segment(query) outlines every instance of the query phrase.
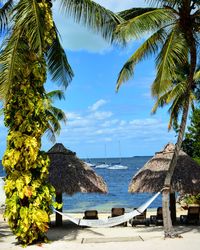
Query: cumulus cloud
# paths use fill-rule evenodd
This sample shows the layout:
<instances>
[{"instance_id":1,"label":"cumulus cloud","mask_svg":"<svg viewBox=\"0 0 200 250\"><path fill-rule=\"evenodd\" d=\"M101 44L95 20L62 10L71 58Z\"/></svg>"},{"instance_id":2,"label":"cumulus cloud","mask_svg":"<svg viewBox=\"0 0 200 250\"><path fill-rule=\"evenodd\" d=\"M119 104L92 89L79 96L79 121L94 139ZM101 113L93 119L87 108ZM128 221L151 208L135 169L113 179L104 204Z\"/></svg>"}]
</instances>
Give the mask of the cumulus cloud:
<instances>
[{"instance_id":1,"label":"cumulus cloud","mask_svg":"<svg viewBox=\"0 0 200 250\"><path fill-rule=\"evenodd\" d=\"M137 150L144 145L148 145L153 144L157 145L159 141L162 146L169 141L171 141L171 139L174 135L174 133L168 133L167 128L167 122L163 121L162 118L158 118L146 117L138 119L130 119L130 117L125 119L116 118L116 114L107 109L107 101L102 99L90 105L87 111L75 113L77 112L68 113L68 121L66 126L61 130L61 134L57 141L62 142L67 146L68 144L70 149L74 149L78 148L80 153L84 154L84 150L88 147L91 152L94 148L96 153L99 151L95 149L102 147L101 155L104 153L103 147L102 145L114 143L117 145L117 141L121 140L128 148L128 145L134 145ZM149 145L148 150L153 149ZM84 145L83 147L80 147L80 143ZM101 111L97 110L101 107ZM130 146L127 150L131 150ZM116 155L117 149L114 152ZM155 149L159 151L159 148Z\"/></svg>"},{"instance_id":2,"label":"cumulus cloud","mask_svg":"<svg viewBox=\"0 0 200 250\"><path fill-rule=\"evenodd\" d=\"M99 108L107 103L107 101L103 99L101 99L96 102L91 106L89 108L90 111L95 111L99 109Z\"/></svg>"}]
</instances>

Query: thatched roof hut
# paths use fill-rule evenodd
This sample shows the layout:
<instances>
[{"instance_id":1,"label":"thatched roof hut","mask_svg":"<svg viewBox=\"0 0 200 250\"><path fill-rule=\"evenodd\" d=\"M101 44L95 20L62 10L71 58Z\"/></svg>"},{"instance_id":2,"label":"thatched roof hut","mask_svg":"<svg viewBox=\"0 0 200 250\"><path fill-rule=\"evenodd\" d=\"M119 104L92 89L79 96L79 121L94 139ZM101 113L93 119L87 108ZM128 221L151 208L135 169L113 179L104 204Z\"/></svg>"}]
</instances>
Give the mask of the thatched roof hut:
<instances>
[{"instance_id":1,"label":"thatched roof hut","mask_svg":"<svg viewBox=\"0 0 200 250\"><path fill-rule=\"evenodd\" d=\"M68 195L72 195L78 192L90 192L107 193L107 186L102 177L96 174L94 170L76 156L76 153L71 151L67 149L60 143L56 143L47 153L50 159L49 174L49 180L51 184L55 187L57 195L57 202L62 202L62 193L67 193ZM62 220L60 217L60 222L57 221L57 224L62 224ZM59 219L59 215L55 215L58 217Z\"/></svg>"},{"instance_id":2,"label":"thatched roof hut","mask_svg":"<svg viewBox=\"0 0 200 250\"><path fill-rule=\"evenodd\" d=\"M57 143L48 151L48 155L51 161L49 168L49 179L51 183L55 188L57 192L63 193L64 192L69 195L73 195L74 193L81 192L92 192L107 193L107 186L102 177L96 174L94 170L76 156L76 153L71 151L67 149L61 143Z\"/></svg>"},{"instance_id":3,"label":"thatched roof hut","mask_svg":"<svg viewBox=\"0 0 200 250\"><path fill-rule=\"evenodd\" d=\"M163 151L155 153L155 156L148 161L133 177L129 185L129 192L157 192L161 190L164 186L164 182L168 168L174 152L175 145L169 143L164 147ZM188 193L193 194L200 193L200 166L191 158L187 154L181 150L179 154L177 162L172 179L171 191L170 196L170 203L171 217L174 224L176 220L176 209L175 192L180 192L181 194Z\"/></svg>"},{"instance_id":4,"label":"thatched roof hut","mask_svg":"<svg viewBox=\"0 0 200 250\"><path fill-rule=\"evenodd\" d=\"M129 192L156 192L160 191L163 187L165 178L174 150L175 146L170 143L165 146L163 151L156 153L135 175L132 179L129 185ZM200 192L200 166L190 157L186 153L181 150L179 154L177 164L175 168L172 180L172 191L183 193L189 193L194 194Z\"/></svg>"}]
</instances>

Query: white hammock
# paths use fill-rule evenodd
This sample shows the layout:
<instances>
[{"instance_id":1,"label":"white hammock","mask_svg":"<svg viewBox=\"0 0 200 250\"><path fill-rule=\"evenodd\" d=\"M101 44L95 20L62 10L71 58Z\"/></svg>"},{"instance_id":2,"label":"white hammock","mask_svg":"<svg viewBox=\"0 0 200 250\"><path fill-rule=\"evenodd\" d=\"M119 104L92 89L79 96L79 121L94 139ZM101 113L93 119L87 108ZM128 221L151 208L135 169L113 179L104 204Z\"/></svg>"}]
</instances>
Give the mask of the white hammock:
<instances>
[{"instance_id":1,"label":"white hammock","mask_svg":"<svg viewBox=\"0 0 200 250\"><path fill-rule=\"evenodd\" d=\"M142 205L138 208L130 212L120 216L102 219L91 219L93 220L87 219L81 219L75 218L71 216L66 214L67 213L62 213L54 209L55 212L61 215L77 225L81 226L96 227L111 227L125 222L140 214L145 211L150 204L154 201L161 192L161 191L155 194L155 195Z\"/></svg>"}]
</instances>

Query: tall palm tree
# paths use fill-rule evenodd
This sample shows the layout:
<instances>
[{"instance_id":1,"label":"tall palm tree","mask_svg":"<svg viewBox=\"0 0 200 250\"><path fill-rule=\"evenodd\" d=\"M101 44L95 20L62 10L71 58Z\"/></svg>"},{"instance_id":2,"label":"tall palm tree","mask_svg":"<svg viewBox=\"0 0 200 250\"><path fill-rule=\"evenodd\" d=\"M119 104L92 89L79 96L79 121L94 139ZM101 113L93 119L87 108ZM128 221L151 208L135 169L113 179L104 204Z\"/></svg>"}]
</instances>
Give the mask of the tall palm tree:
<instances>
[{"instance_id":1,"label":"tall palm tree","mask_svg":"<svg viewBox=\"0 0 200 250\"><path fill-rule=\"evenodd\" d=\"M189 73L187 77L186 88L187 90L184 94L184 102L181 121L176 145L173 157L170 163L169 170L166 177L164 187L162 194L164 225L164 229L165 237L174 237L174 234L169 211L169 195L172 177L177 160L177 157L180 150L185 129L189 106L191 89L195 87L194 74L196 66L197 56L197 50L198 44L197 39L199 32L200 8L200 1L192 0L147 0L147 2L151 3L151 7L147 8L134 8L120 12L119 15L126 20L126 21L118 26L115 33L115 38L122 42L128 41L132 38L141 38L145 35L149 34L149 36L145 42L139 47L123 66L119 74L117 82L117 91L121 84L133 76L135 65L144 59L151 55L156 55L156 76L152 86L152 96L159 99L172 84L174 79L178 78L176 69L176 65L181 65L182 63L189 62Z\"/></svg>"},{"instance_id":2,"label":"tall palm tree","mask_svg":"<svg viewBox=\"0 0 200 250\"><path fill-rule=\"evenodd\" d=\"M5 190L7 198L5 216L8 220L9 225L20 243L25 244L30 244L38 239L45 240L45 233L48 229L48 225L53 204L52 197L55 192L54 188L47 182L49 159L45 153L40 151L41 143L41 138L44 133L49 127L48 117L44 103L46 99L44 84L46 80L47 69L53 80L65 86L66 87L72 79L73 73L59 39L59 35L53 19L51 7L53 2L50 0L19 0L13 9L10 9L9 14L11 27L9 27L0 55L0 98L5 100L4 111L4 120L5 124L8 128L7 147L2 162L6 171ZM110 40L112 31L115 26L121 19L116 15L91 0L58 0L64 12L74 17L77 22L81 22L97 31L101 32L104 37Z\"/></svg>"}]
</instances>

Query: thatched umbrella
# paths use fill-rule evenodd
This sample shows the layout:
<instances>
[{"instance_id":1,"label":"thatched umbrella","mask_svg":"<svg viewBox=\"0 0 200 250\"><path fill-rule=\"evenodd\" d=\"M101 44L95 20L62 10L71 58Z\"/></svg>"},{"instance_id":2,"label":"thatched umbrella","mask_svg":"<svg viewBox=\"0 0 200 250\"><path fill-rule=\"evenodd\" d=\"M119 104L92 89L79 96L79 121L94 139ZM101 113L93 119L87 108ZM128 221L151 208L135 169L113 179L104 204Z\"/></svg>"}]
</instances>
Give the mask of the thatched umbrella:
<instances>
[{"instance_id":1,"label":"thatched umbrella","mask_svg":"<svg viewBox=\"0 0 200 250\"><path fill-rule=\"evenodd\" d=\"M163 187L166 174L169 167L169 164L172 158L175 146L169 142L165 147L163 151L155 153L155 156L148 161L135 175L132 179L129 185L129 192L156 192L160 191ZM174 193L175 192L195 194L200 192L200 166L191 158L187 154L181 150L179 154L177 162L172 179L172 193L171 197L175 198ZM170 203L175 207L175 203L174 201ZM172 215L172 217L175 218L176 214ZM173 207L170 212L173 213Z\"/></svg>"},{"instance_id":2,"label":"thatched umbrella","mask_svg":"<svg viewBox=\"0 0 200 250\"><path fill-rule=\"evenodd\" d=\"M56 202L62 202L62 193L64 192L69 195L73 195L74 193L81 192L90 192L107 193L107 186L103 179L95 173L95 171L80 159L76 157L76 153L71 151L67 149L61 143L57 143L48 151L48 155L50 159L49 174L49 180L51 184L55 187L56 191ZM62 217L56 214L56 224L62 224Z\"/></svg>"}]
</instances>

